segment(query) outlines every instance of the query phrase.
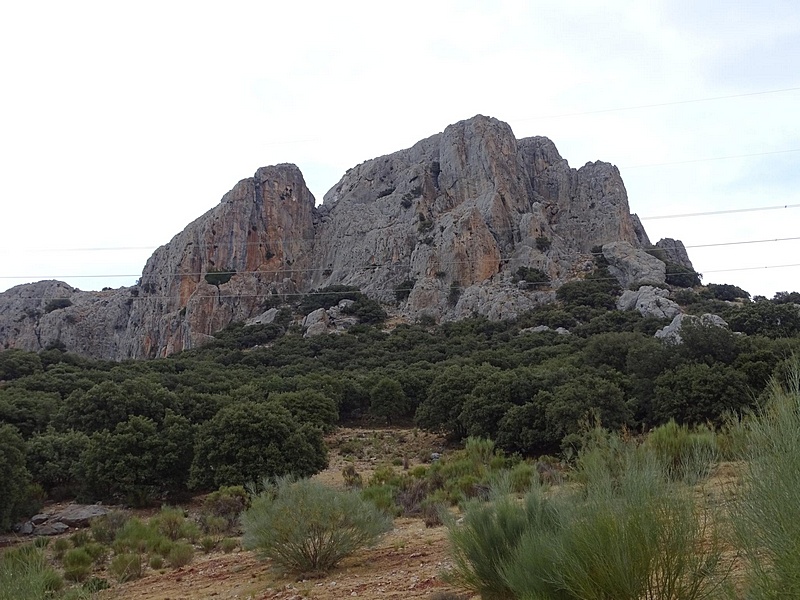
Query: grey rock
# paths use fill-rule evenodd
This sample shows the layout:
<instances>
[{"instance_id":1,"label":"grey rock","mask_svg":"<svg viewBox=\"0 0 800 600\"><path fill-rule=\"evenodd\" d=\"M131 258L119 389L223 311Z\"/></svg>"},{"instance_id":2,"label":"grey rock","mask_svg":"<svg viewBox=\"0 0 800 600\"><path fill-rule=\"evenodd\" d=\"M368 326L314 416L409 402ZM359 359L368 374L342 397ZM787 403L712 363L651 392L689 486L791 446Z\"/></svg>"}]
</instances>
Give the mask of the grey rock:
<instances>
[{"instance_id":1,"label":"grey rock","mask_svg":"<svg viewBox=\"0 0 800 600\"><path fill-rule=\"evenodd\" d=\"M30 520L34 525L38 525L43 523L49 519L50 515L42 513L33 516Z\"/></svg>"},{"instance_id":2,"label":"grey rock","mask_svg":"<svg viewBox=\"0 0 800 600\"><path fill-rule=\"evenodd\" d=\"M609 271L619 282L623 288L641 284L665 284L665 264L641 249L637 248L626 242L612 242L602 246L603 257L609 262Z\"/></svg>"},{"instance_id":3,"label":"grey rock","mask_svg":"<svg viewBox=\"0 0 800 600\"><path fill-rule=\"evenodd\" d=\"M17 524L13 527L13 531L20 535L31 535L35 529L33 521L25 521L27 522Z\"/></svg>"},{"instance_id":4,"label":"grey rock","mask_svg":"<svg viewBox=\"0 0 800 600\"><path fill-rule=\"evenodd\" d=\"M512 318L554 298L558 286L592 269L591 250L597 245L617 243L630 249L613 265L626 288L633 282L662 283L658 269L638 253L650 243L639 219L630 213L626 189L616 166L597 161L572 169L549 139L537 136L517 140L507 123L480 115L454 124L408 148L364 162L347 171L318 207L297 166L286 164L265 167L235 185L215 207L189 224L150 257L136 286L103 292L82 292L56 280L18 286L0 294L0 347L39 350L55 342L78 354L107 359L155 358L208 343L212 334L233 322L268 323L275 313L264 311L263 299L271 294L297 294L332 285L353 285L372 298L394 304L394 288L404 280L416 281L402 309L410 321L427 314L440 322L478 314L494 319ZM520 267L541 269L550 279L550 286L515 286L510 277ZM47 312L49 299L68 298L72 305ZM306 323L307 335L323 333L323 322ZM340 329L340 311L324 330ZM461 291L456 302L450 290Z\"/></svg>"},{"instance_id":5,"label":"grey rock","mask_svg":"<svg viewBox=\"0 0 800 600\"><path fill-rule=\"evenodd\" d=\"M250 325L269 324L273 323L278 314L278 309L273 307L261 314L245 321L245 325Z\"/></svg>"},{"instance_id":6,"label":"grey rock","mask_svg":"<svg viewBox=\"0 0 800 600\"><path fill-rule=\"evenodd\" d=\"M555 330L557 334L562 335L571 335L570 331L563 327L557 327Z\"/></svg>"},{"instance_id":7,"label":"grey rock","mask_svg":"<svg viewBox=\"0 0 800 600\"><path fill-rule=\"evenodd\" d=\"M625 311L637 310L641 315L646 317L667 318L673 318L682 312L678 304L668 298L669 291L661 288L657 288L650 286L642 286L637 291L629 290L625 290L617 301L617 309Z\"/></svg>"},{"instance_id":8,"label":"grey rock","mask_svg":"<svg viewBox=\"0 0 800 600\"><path fill-rule=\"evenodd\" d=\"M70 527L66 523L60 522L49 522L43 525L35 527L33 531L33 535L44 536L50 536L59 535L68 531Z\"/></svg>"},{"instance_id":9,"label":"grey rock","mask_svg":"<svg viewBox=\"0 0 800 600\"><path fill-rule=\"evenodd\" d=\"M717 315L706 313L699 317L692 315L680 314L675 317L670 324L655 332L655 337L676 344L681 344L682 340L680 332L684 324L688 322L694 323L698 323L705 326L728 327L727 322Z\"/></svg>"},{"instance_id":10,"label":"grey rock","mask_svg":"<svg viewBox=\"0 0 800 600\"><path fill-rule=\"evenodd\" d=\"M325 324L327 326L329 320L329 316L324 308L319 308L308 314L303 321L303 327L309 327L316 324L321 323Z\"/></svg>"},{"instance_id":11,"label":"grey rock","mask_svg":"<svg viewBox=\"0 0 800 600\"><path fill-rule=\"evenodd\" d=\"M105 515L109 513L109 509L101 505L84 505L72 504L56 512L50 516L50 522L58 521L65 524L70 527L87 527L90 523L91 519Z\"/></svg>"},{"instance_id":12,"label":"grey rock","mask_svg":"<svg viewBox=\"0 0 800 600\"><path fill-rule=\"evenodd\" d=\"M666 259L670 261L678 264L693 271L694 268L684 245L681 241L670 238L663 238L656 243L656 247L662 250Z\"/></svg>"}]
</instances>

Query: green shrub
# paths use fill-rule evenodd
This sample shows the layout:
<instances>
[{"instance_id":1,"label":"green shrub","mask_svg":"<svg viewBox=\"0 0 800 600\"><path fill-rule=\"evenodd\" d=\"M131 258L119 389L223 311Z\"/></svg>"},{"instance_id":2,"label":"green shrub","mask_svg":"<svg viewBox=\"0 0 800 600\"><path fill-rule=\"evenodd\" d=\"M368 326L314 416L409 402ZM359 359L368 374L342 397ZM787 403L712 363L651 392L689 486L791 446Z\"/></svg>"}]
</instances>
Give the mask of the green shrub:
<instances>
[{"instance_id":1,"label":"green shrub","mask_svg":"<svg viewBox=\"0 0 800 600\"><path fill-rule=\"evenodd\" d=\"M510 495L508 481L499 482L489 503L468 502L462 524L448 522L454 565L448 579L490 600L543 599L685 600L717 597L725 573L720 567L722 544L709 522L708 506L697 505L694 496L672 481L661 463L651 451L611 441L608 445L614 452L604 457L596 446L587 458L578 463L580 485L548 495L536 481L521 504Z\"/></svg>"},{"instance_id":2,"label":"green shrub","mask_svg":"<svg viewBox=\"0 0 800 600\"><path fill-rule=\"evenodd\" d=\"M134 580L140 578L143 572L142 560L140 555L135 553L123 553L115 556L112 560L109 566L109 571L118 582L122 583Z\"/></svg>"},{"instance_id":3,"label":"green shrub","mask_svg":"<svg viewBox=\"0 0 800 600\"><path fill-rule=\"evenodd\" d=\"M47 302L44 308L44 312L47 313L53 312L53 311L66 308L72 305L72 301L68 298L54 298Z\"/></svg>"},{"instance_id":4,"label":"green shrub","mask_svg":"<svg viewBox=\"0 0 800 600\"><path fill-rule=\"evenodd\" d=\"M228 553L232 552L239 547L239 541L233 538L224 538L220 543L220 548L224 553Z\"/></svg>"},{"instance_id":5,"label":"green shrub","mask_svg":"<svg viewBox=\"0 0 800 600\"><path fill-rule=\"evenodd\" d=\"M151 518L150 525L167 538L174 541L182 537L182 528L186 521L183 511L180 509L167 506L163 506L157 515Z\"/></svg>"},{"instance_id":6,"label":"green shrub","mask_svg":"<svg viewBox=\"0 0 800 600\"><path fill-rule=\"evenodd\" d=\"M64 573L64 577L71 581L83 581L88 577L91 572L93 560L91 555L83 548L74 548L66 552L63 559Z\"/></svg>"},{"instance_id":7,"label":"green shrub","mask_svg":"<svg viewBox=\"0 0 800 600\"><path fill-rule=\"evenodd\" d=\"M222 270L210 269L205 276L205 281L211 285L219 286L228 283L232 277L236 274L236 270Z\"/></svg>"},{"instance_id":8,"label":"green shrub","mask_svg":"<svg viewBox=\"0 0 800 600\"><path fill-rule=\"evenodd\" d=\"M19 519L25 517L29 509L31 476L26 467L26 453L25 442L16 427L0 422L0 479L3 483L0 487L0 532L7 530L14 523Z\"/></svg>"},{"instance_id":9,"label":"green shrub","mask_svg":"<svg viewBox=\"0 0 800 600\"><path fill-rule=\"evenodd\" d=\"M199 543L203 552L207 554L211 552L215 548L217 544L217 538L210 536L205 536L200 539Z\"/></svg>"},{"instance_id":10,"label":"green shrub","mask_svg":"<svg viewBox=\"0 0 800 600\"><path fill-rule=\"evenodd\" d=\"M189 543L175 543L166 558L169 565L174 568L178 568L188 564L194 559L194 549Z\"/></svg>"},{"instance_id":11,"label":"green shrub","mask_svg":"<svg viewBox=\"0 0 800 600\"><path fill-rule=\"evenodd\" d=\"M742 424L748 434L749 446L745 456L748 460L741 491L734 506L733 522L738 539L750 566L747 597L755 599L800 597L800 483L800 365L796 360L785 386L776 380L772 381L768 403L762 411Z\"/></svg>"},{"instance_id":12,"label":"green shrub","mask_svg":"<svg viewBox=\"0 0 800 600\"><path fill-rule=\"evenodd\" d=\"M70 542L65 538L57 538L54 542L53 547L54 555L57 560L61 561L63 558L67 550L69 550L71 546Z\"/></svg>"},{"instance_id":13,"label":"green shrub","mask_svg":"<svg viewBox=\"0 0 800 600\"><path fill-rule=\"evenodd\" d=\"M161 555L155 554L150 556L148 564L152 569L157 570L163 568L164 563L164 559Z\"/></svg>"},{"instance_id":14,"label":"green shrub","mask_svg":"<svg viewBox=\"0 0 800 600\"><path fill-rule=\"evenodd\" d=\"M63 588L64 583L60 575L49 566L42 549L36 548L32 545L26 545L0 553L0 600L39 600L50 597Z\"/></svg>"},{"instance_id":15,"label":"green shrub","mask_svg":"<svg viewBox=\"0 0 800 600\"><path fill-rule=\"evenodd\" d=\"M385 484L371 484L361 490L361 497L383 513L391 517L399 516L402 512L395 502L395 492L397 488L391 485Z\"/></svg>"},{"instance_id":16,"label":"green shrub","mask_svg":"<svg viewBox=\"0 0 800 600\"><path fill-rule=\"evenodd\" d=\"M202 533L201 526L195 521L186 519L180 528L179 537L185 538L191 543L196 543Z\"/></svg>"},{"instance_id":17,"label":"green shrub","mask_svg":"<svg viewBox=\"0 0 800 600\"><path fill-rule=\"evenodd\" d=\"M525 492L530 488L533 483L535 476L538 477L533 465L527 462L519 462L510 469L509 474L509 483L512 492L519 493Z\"/></svg>"},{"instance_id":18,"label":"green shrub","mask_svg":"<svg viewBox=\"0 0 800 600\"><path fill-rule=\"evenodd\" d=\"M83 530L79 530L70 536L70 541L75 548L79 548L84 546L91 541L91 535L89 531Z\"/></svg>"},{"instance_id":19,"label":"green shrub","mask_svg":"<svg viewBox=\"0 0 800 600\"><path fill-rule=\"evenodd\" d=\"M126 511L120 510L113 510L108 513L99 517L92 519L90 523L90 530L95 541L106 544L111 543L130 518L130 514Z\"/></svg>"},{"instance_id":20,"label":"green shrub","mask_svg":"<svg viewBox=\"0 0 800 600\"><path fill-rule=\"evenodd\" d=\"M392 527L388 517L353 491L339 491L310 480L293 481L282 477L275 484L265 484L265 490L254 499L251 507L241 516L245 533L243 541L245 548L259 550L264 556L273 559L277 565L291 572L306 573L327 571L357 549L374 544L380 536Z\"/></svg>"},{"instance_id":21,"label":"green shrub","mask_svg":"<svg viewBox=\"0 0 800 600\"><path fill-rule=\"evenodd\" d=\"M698 476L704 479L708 476L711 468L717 459L717 444L714 432L705 427L697 427L692 431L685 425L678 425L673 419L669 422L654 429L647 437L646 444L664 464L673 479L695 483L690 477Z\"/></svg>"},{"instance_id":22,"label":"green shrub","mask_svg":"<svg viewBox=\"0 0 800 600\"><path fill-rule=\"evenodd\" d=\"M243 486L234 486L230 487L222 487L218 490L207 495L204 500L201 509L201 523L208 516L221 518L225 519L228 528L232 528L238 523L240 515L249 505L250 500L248 494Z\"/></svg>"}]
</instances>

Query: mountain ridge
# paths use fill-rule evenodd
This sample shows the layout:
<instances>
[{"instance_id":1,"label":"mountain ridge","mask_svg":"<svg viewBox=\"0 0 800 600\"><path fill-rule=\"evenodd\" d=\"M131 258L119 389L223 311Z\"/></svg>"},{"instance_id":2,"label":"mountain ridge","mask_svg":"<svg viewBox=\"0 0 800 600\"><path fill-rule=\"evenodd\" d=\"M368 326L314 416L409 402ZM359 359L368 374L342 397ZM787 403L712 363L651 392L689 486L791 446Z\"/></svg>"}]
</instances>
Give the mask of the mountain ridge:
<instances>
[{"instance_id":1,"label":"mountain ridge","mask_svg":"<svg viewBox=\"0 0 800 600\"><path fill-rule=\"evenodd\" d=\"M395 288L413 282L397 313L407 320L424 316L446 321L479 313L493 319L510 318L555 298L554 288L593 269L592 249L609 246L628 287L638 282L664 283L663 269L640 269L641 264L658 260L643 252L651 244L637 216L631 213L624 184L617 168L600 160L572 169L549 139L539 136L517 140L507 123L480 115L451 125L411 147L363 162L347 171L318 206L296 165L282 164L259 168L253 176L239 181L216 206L194 220L148 258L137 286L101 292L81 292L61 282L40 282L18 286L0 294L0 347L35 350L56 344L79 354L108 359L151 358L202 345L228 324L258 317L271 295L298 294L333 285L350 285L385 303L395 303ZM547 289L527 285L514 276L522 269L538 271L549 281ZM681 243L672 239L664 251L686 264L689 260ZM62 306L54 307L51 299L61 299Z\"/></svg>"}]
</instances>

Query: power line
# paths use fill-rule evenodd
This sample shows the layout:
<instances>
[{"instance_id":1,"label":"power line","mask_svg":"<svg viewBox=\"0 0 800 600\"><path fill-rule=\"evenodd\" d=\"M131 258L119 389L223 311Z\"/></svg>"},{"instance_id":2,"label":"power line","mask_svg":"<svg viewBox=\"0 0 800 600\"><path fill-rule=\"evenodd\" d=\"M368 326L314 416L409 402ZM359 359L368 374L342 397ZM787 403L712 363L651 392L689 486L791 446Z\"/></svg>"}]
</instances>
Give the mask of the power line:
<instances>
[{"instance_id":1,"label":"power line","mask_svg":"<svg viewBox=\"0 0 800 600\"><path fill-rule=\"evenodd\" d=\"M665 219L691 217L738 213L764 211L771 210L797 208L800 207L800 204L787 204L783 205L761 207L757 207L737 209L732 209L713 211L689 213L647 216L639 217L640 220L648 220Z\"/></svg>"},{"instance_id":2,"label":"power line","mask_svg":"<svg viewBox=\"0 0 800 600\"><path fill-rule=\"evenodd\" d=\"M651 220L707 216L786 209L800 208L800 204L785 204L783 205L756 207L689 213L643 216L636 216L641 220ZM101 252L141 250L153 251L168 244L161 244L156 246L90 247L54 248L0 248L4 251L25 252ZM275 244L298 243L312 242L316 238L284 237L276 240L267 240L259 242L244 242L237 244L237 248ZM191 243L196 246L208 248L226 243L222 242L212 242L201 244ZM514 231L512 227L492 229L496 232ZM132 276L130 275L112 275L116 276ZM763 240L767 241L782 241L780 240ZM740 243L755 243L753 242L736 242Z\"/></svg>"},{"instance_id":3,"label":"power line","mask_svg":"<svg viewBox=\"0 0 800 600\"><path fill-rule=\"evenodd\" d=\"M519 118L512 120L519 121L539 120L546 119L579 116L653 108L695 103L706 102L763 95L791 92L800 90L800 87L778 89L736 94L720 96L691 99L649 104L635 105L629 106L568 113Z\"/></svg>"},{"instance_id":4,"label":"power line","mask_svg":"<svg viewBox=\"0 0 800 600\"><path fill-rule=\"evenodd\" d=\"M702 158L668 162L642 164L619 167L619 169L632 169L650 167L676 165L704 162L753 157L779 154L800 152L800 148L791 149L744 154Z\"/></svg>"}]
</instances>

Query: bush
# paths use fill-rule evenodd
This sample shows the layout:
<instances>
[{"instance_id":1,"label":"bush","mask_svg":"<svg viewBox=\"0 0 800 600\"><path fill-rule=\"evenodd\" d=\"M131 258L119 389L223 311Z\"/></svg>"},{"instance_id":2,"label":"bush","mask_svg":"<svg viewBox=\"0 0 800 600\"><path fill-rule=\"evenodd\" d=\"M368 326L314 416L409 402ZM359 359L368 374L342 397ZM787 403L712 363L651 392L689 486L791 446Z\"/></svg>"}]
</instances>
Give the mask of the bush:
<instances>
[{"instance_id":1,"label":"bush","mask_svg":"<svg viewBox=\"0 0 800 600\"><path fill-rule=\"evenodd\" d=\"M325 572L337 565L341 560L359 548L374 544L380 536L391 528L391 520L353 491L338 491L311 480L294 481L282 477L273 484L265 483L265 490L254 499L251 507L243 514L242 521L245 534L243 540L245 548L259 550L265 557L273 559L276 564L290 572L303 573Z\"/></svg>"},{"instance_id":2,"label":"bush","mask_svg":"<svg viewBox=\"0 0 800 600\"><path fill-rule=\"evenodd\" d=\"M580 486L549 495L535 483L521 504L508 493L508 482L502 482L493 490L492 503L469 502L461 526L450 519L448 525L453 551L454 568L448 575L449 580L490 600L541 599L685 600L715 597L724 574L720 569L721 543L709 524L705 506L696 506L694 496L670 481L658 460L649 452L611 439L609 447L614 453L595 451L578 463Z\"/></svg>"},{"instance_id":3,"label":"bush","mask_svg":"<svg viewBox=\"0 0 800 600\"><path fill-rule=\"evenodd\" d=\"M27 545L8 550L0 554L0 600L37 600L53 597L53 593L62 589L64 584L60 575L49 566L42 549L36 548L32 545Z\"/></svg>"},{"instance_id":4,"label":"bush","mask_svg":"<svg viewBox=\"0 0 800 600\"><path fill-rule=\"evenodd\" d=\"M108 544L114 541L119 531L123 528L130 518L129 512L121 510L113 510L106 514L91 520L90 527L94 540L98 542Z\"/></svg>"},{"instance_id":5,"label":"bush","mask_svg":"<svg viewBox=\"0 0 800 600\"><path fill-rule=\"evenodd\" d=\"M47 302L44 308L44 312L47 313L53 312L53 311L66 308L72 305L72 301L68 298L56 298Z\"/></svg>"},{"instance_id":6,"label":"bush","mask_svg":"<svg viewBox=\"0 0 800 600\"><path fill-rule=\"evenodd\" d=\"M750 565L748 598L800 598L800 469L800 365L796 360L786 386L782 385L776 380L771 384L769 402L763 411L746 421L743 426L748 434L749 448L744 455L748 459L741 492L735 505L733 522L739 542Z\"/></svg>"},{"instance_id":7,"label":"bush","mask_svg":"<svg viewBox=\"0 0 800 600\"><path fill-rule=\"evenodd\" d=\"M140 578L143 572L142 560L140 554L130 553L123 553L115 556L112 560L109 566L109 571L115 578L118 582L122 583L134 580Z\"/></svg>"},{"instance_id":8,"label":"bush","mask_svg":"<svg viewBox=\"0 0 800 600\"><path fill-rule=\"evenodd\" d=\"M171 549L167 556L167 561L172 568L179 568L188 564L194 559L194 549L189 543L176 543Z\"/></svg>"},{"instance_id":9,"label":"bush","mask_svg":"<svg viewBox=\"0 0 800 600\"><path fill-rule=\"evenodd\" d=\"M260 478L286 475L309 476L323 469L327 464L327 454L320 429L307 425L300 425L286 408L275 402L240 402L223 408L211 419L199 427L196 440L194 461L191 468L191 485L196 489L218 488L222 486L241 485L256 481Z\"/></svg>"},{"instance_id":10,"label":"bush","mask_svg":"<svg viewBox=\"0 0 800 600\"><path fill-rule=\"evenodd\" d=\"M239 541L233 538L224 538L220 543L220 548L224 553L228 553L232 552L239 547Z\"/></svg>"},{"instance_id":11,"label":"bush","mask_svg":"<svg viewBox=\"0 0 800 600\"><path fill-rule=\"evenodd\" d=\"M652 449L657 457L663 464L672 479L686 481L691 484L696 483L692 478L698 476L705 480L709 474L711 468L717 459L717 447L715 433L702 425L691 432L686 425L678 425L673 419L669 422L653 430L647 437L646 446Z\"/></svg>"},{"instance_id":12,"label":"bush","mask_svg":"<svg viewBox=\"0 0 800 600\"><path fill-rule=\"evenodd\" d=\"M233 527L238 523L241 513L249 506L250 500L248 494L243 486L232 486L230 487L222 487L218 490L207 495L204 500L201 509L201 522L205 522L208 517L224 518L228 529Z\"/></svg>"},{"instance_id":13,"label":"bush","mask_svg":"<svg viewBox=\"0 0 800 600\"><path fill-rule=\"evenodd\" d=\"M0 480L2 484L0 488L0 532L5 531L20 518L28 516L27 514L31 500L30 475L25 465L26 459L25 442L17 429L10 425L0 423Z\"/></svg>"},{"instance_id":14,"label":"bush","mask_svg":"<svg viewBox=\"0 0 800 600\"><path fill-rule=\"evenodd\" d=\"M83 548L75 548L66 552L63 559L64 571L64 577L71 581L84 581L89 575L91 571L93 560L90 554Z\"/></svg>"}]
</instances>

